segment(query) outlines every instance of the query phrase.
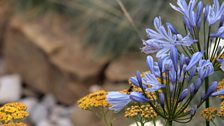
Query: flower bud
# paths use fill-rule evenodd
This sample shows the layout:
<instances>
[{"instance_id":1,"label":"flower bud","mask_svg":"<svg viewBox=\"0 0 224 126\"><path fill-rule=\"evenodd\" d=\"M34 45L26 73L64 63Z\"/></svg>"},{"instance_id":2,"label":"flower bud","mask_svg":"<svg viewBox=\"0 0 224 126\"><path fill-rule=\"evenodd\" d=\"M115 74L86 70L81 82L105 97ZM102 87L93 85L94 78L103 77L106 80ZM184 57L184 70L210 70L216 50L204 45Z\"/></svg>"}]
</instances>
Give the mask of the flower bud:
<instances>
[{"instance_id":1,"label":"flower bud","mask_svg":"<svg viewBox=\"0 0 224 126\"><path fill-rule=\"evenodd\" d=\"M161 107L165 108L164 107L164 100L165 98L163 93L161 91L160 96L160 103Z\"/></svg>"},{"instance_id":2,"label":"flower bud","mask_svg":"<svg viewBox=\"0 0 224 126\"><path fill-rule=\"evenodd\" d=\"M178 98L178 102L182 102L186 97L188 94L188 89L184 89L180 95L179 100Z\"/></svg>"}]
</instances>

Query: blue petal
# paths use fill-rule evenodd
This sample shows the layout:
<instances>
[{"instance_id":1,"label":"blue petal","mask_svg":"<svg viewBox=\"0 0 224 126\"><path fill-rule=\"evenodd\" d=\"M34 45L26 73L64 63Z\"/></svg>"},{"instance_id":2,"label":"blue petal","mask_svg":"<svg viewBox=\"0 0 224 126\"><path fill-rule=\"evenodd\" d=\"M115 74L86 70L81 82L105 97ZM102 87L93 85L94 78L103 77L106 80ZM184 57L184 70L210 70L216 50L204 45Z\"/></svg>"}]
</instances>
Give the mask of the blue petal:
<instances>
[{"instance_id":1,"label":"blue petal","mask_svg":"<svg viewBox=\"0 0 224 126\"><path fill-rule=\"evenodd\" d=\"M150 72L154 74L154 62L152 57L151 56L147 56L147 58L146 62L148 67L150 71Z\"/></svg>"},{"instance_id":2,"label":"blue petal","mask_svg":"<svg viewBox=\"0 0 224 126\"><path fill-rule=\"evenodd\" d=\"M218 84L215 80L214 82L212 82L209 86L205 95L203 98L203 100L207 99L210 95L216 91Z\"/></svg>"},{"instance_id":3,"label":"blue petal","mask_svg":"<svg viewBox=\"0 0 224 126\"><path fill-rule=\"evenodd\" d=\"M163 93L161 91L160 96L160 103L161 107L165 108L164 107L164 102L165 98Z\"/></svg>"},{"instance_id":4,"label":"blue petal","mask_svg":"<svg viewBox=\"0 0 224 126\"><path fill-rule=\"evenodd\" d=\"M191 83L189 88L190 90L190 96L192 97L195 93L195 87L193 83Z\"/></svg>"},{"instance_id":5,"label":"blue petal","mask_svg":"<svg viewBox=\"0 0 224 126\"><path fill-rule=\"evenodd\" d=\"M108 92L108 95L106 97L107 102L112 105L109 109L115 111L115 112L119 112L121 110L127 105L131 102L130 96L127 94L123 94L119 92Z\"/></svg>"},{"instance_id":6,"label":"blue petal","mask_svg":"<svg viewBox=\"0 0 224 126\"><path fill-rule=\"evenodd\" d=\"M178 102L182 102L186 97L188 94L188 89L184 89L181 93L179 99L178 97Z\"/></svg>"},{"instance_id":7,"label":"blue petal","mask_svg":"<svg viewBox=\"0 0 224 126\"><path fill-rule=\"evenodd\" d=\"M224 26L220 27L215 33L211 33L210 36L214 38L214 37L218 37L224 39Z\"/></svg>"},{"instance_id":8,"label":"blue petal","mask_svg":"<svg viewBox=\"0 0 224 126\"><path fill-rule=\"evenodd\" d=\"M154 74L149 73L145 73L145 75L147 82L146 84L153 86L154 85L160 84Z\"/></svg>"},{"instance_id":9,"label":"blue petal","mask_svg":"<svg viewBox=\"0 0 224 126\"><path fill-rule=\"evenodd\" d=\"M198 78L195 83L195 92L197 92L201 86L202 84L202 80L199 78Z\"/></svg>"},{"instance_id":10,"label":"blue petal","mask_svg":"<svg viewBox=\"0 0 224 126\"><path fill-rule=\"evenodd\" d=\"M168 23L166 23L167 28L174 34L178 34L178 33L175 28L174 28L172 24Z\"/></svg>"},{"instance_id":11,"label":"blue petal","mask_svg":"<svg viewBox=\"0 0 224 126\"><path fill-rule=\"evenodd\" d=\"M189 78L188 79L189 81L195 76L197 68L198 67L194 66L189 70Z\"/></svg>"},{"instance_id":12,"label":"blue petal","mask_svg":"<svg viewBox=\"0 0 224 126\"><path fill-rule=\"evenodd\" d=\"M176 47L175 46L171 48L170 55L171 59L173 63L173 65L176 71L178 70L178 51Z\"/></svg>"},{"instance_id":13,"label":"blue petal","mask_svg":"<svg viewBox=\"0 0 224 126\"><path fill-rule=\"evenodd\" d=\"M138 92L131 92L130 95L131 100L137 102L142 103L147 102L150 100L145 97L145 96Z\"/></svg>"},{"instance_id":14,"label":"blue petal","mask_svg":"<svg viewBox=\"0 0 224 126\"><path fill-rule=\"evenodd\" d=\"M208 76L214 73L214 71L213 64L208 60L200 60L199 63L199 65L197 69L198 71L199 77L203 79Z\"/></svg>"},{"instance_id":15,"label":"blue petal","mask_svg":"<svg viewBox=\"0 0 224 126\"><path fill-rule=\"evenodd\" d=\"M186 68L187 71L189 71L192 67L196 65L202 57L204 55L200 52L196 52L195 55L194 53L187 67Z\"/></svg>"},{"instance_id":16,"label":"blue petal","mask_svg":"<svg viewBox=\"0 0 224 126\"><path fill-rule=\"evenodd\" d=\"M224 89L221 90L213 93L210 95L214 97L224 95Z\"/></svg>"}]
</instances>

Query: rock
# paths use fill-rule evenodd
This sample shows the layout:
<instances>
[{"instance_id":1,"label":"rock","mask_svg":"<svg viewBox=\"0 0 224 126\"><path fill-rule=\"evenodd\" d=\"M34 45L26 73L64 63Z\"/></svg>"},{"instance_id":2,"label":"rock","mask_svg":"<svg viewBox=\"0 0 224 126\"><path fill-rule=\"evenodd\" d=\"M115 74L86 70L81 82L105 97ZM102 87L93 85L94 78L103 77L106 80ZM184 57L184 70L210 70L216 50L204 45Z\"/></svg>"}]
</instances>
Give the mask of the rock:
<instances>
[{"instance_id":1,"label":"rock","mask_svg":"<svg viewBox=\"0 0 224 126\"><path fill-rule=\"evenodd\" d=\"M5 38L5 36L6 30L10 21L13 10L10 3L12 3L7 1L9 0L1 0L0 3L0 20L1 18L0 23L0 53L2 53L2 50L3 42Z\"/></svg>"},{"instance_id":2,"label":"rock","mask_svg":"<svg viewBox=\"0 0 224 126\"><path fill-rule=\"evenodd\" d=\"M59 118L56 123L57 126L73 126L72 122L70 122L72 121L67 118Z\"/></svg>"},{"instance_id":3,"label":"rock","mask_svg":"<svg viewBox=\"0 0 224 126\"><path fill-rule=\"evenodd\" d=\"M23 96L28 97L36 97L36 98L40 95L39 92L38 92L35 90L30 89L29 87L25 87L24 89L23 87L22 93L23 91Z\"/></svg>"},{"instance_id":4,"label":"rock","mask_svg":"<svg viewBox=\"0 0 224 126\"><path fill-rule=\"evenodd\" d=\"M40 122L44 120L47 119L48 115L48 111L47 107L42 104L38 103L40 104L36 104L31 111L30 114L31 121L35 123L36 125L39 121Z\"/></svg>"},{"instance_id":5,"label":"rock","mask_svg":"<svg viewBox=\"0 0 224 126\"><path fill-rule=\"evenodd\" d=\"M50 114L56 116L61 117L69 117L71 113L70 113L68 108L57 105L58 106L54 106L51 110L53 112Z\"/></svg>"},{"instance_id":6,"label":"rock","mask_svg":"<svg viewBox=\"0 0 224 126\"><path fill-rule=\"evenodd\" d=\"M27 110L30 114L31 113L31 109L32 111L38 102L38 100L37 99L32 97L30 97L20 100L21 102L25 104L28 108Z\"/></svg>"},{"instance_id":7,"label":"rock","mask_svg":"<svg viewBox=\"0 0 224 126\"><path fill-rule=\"evenodd\" d=\"M91 87L90 85L89 92L95 92L102 89L102 87L98 85L92 85Z\"/></svg>"},{"instance_id":8,"label":"rock","mask_svg":"<svg viewBox=\"0 0 224 126\"><path fill-rule=\"evenodd\" d=\"M3 103L9 102L18 101L21 96L22 92L21 89L22 91L21 83L21 79L19 75L13 74L15 75L6 75L1 77L0 80L0 102Z\"/></svg>"},{"instance_id":9,"label":"rock","mask_svg":"<svg viewBox=\"0 0 224 126\"><path fill-rule=\"evenodd\" d=\"M50 120L44 119L46 120L42 120L35 125L37 126L56 126L49 121Z\"/></svg>"},{"instance_id":10,"label":"rock","mask_svg":"<svg viewBox=\"0 0 224 126\"><path fill-rule=\"evenodd\" d=\"M91 126L104 126L100 119L97 117L95 113L89 111L81 110L80 108L76 107L74 109L73 117L72 115L72 120L74 123L74 125L79 126L89 126L91 123Z\"/></svg>"},{"instance_id":11,"label":"rock","mask_svg":"<svg viewBox=\"0 0 224 126\"><path fill-rule=\"evenodd\" d=\"M36 21L28 22L21 19L22 18L14 17L12 19L5 38L4 47L3 51L7 66L9 71L19 73L26 84L32 88L42 93L49 93L55 95L57 100L63 103L68 104L72 104L79 98L86 94L89 86L98 82L103 69L104 69L105 65L109 62L110 58L106 57L98 58L93 57L94 49L92 48L84 48L82 45L82 40L80 40L81 33L70 33L62 26L65 24L62 20L60 23L58 16L54 16L49 19L45 19L49 22L44 22L45 18L42 18ZM49 15L45 17L50 17ZM51 23L48 21L51 20Z\"/></svg>"},{"instance_id":12,"label":"rock","mask_svg":"<svg viewBox=\"0 0 224 126\"><path fill-rule=\"evenodd\" d=\"M128 77L134 76L136 71L138 71L138 70L142 72L147 70L147 66L145 62L145 57L144 57L140 55L134 54L129 54L131 53L124 55L118 59L113 61L109 66L107 70L106 71L106 78L111 82L121 82L126 81L130 78Z\"/></svg>"},{"instance_id":13,"label":"rock","mask_svg":"<svg viewBox=\"0 0 224 126\"><path fill-rule=\"evenodd\" d=\"M56 101L55 97L51 94L47 94L47 96L46 94L42 101L42 104L46 106L47 108L51 108L55 106L56 105Z\"/></svg>"}]
</instances>

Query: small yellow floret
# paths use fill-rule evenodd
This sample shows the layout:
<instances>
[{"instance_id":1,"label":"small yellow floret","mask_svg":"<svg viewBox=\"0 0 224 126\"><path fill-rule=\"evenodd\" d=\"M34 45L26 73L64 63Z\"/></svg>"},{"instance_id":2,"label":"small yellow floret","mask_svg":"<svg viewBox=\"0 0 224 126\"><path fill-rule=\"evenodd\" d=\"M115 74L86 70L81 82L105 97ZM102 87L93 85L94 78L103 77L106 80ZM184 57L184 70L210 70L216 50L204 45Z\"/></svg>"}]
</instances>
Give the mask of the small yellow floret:
<instances>
[{"instance_id":1,"label":"small yellow floret","mask_svg":"<svg viewBox=\"0 0 224 126\"><path fill-rule=\"evenodd\" d=\"M29 126L25 123L19 122L17 123L12 123L4 124L0 125L1 126Z\"/></svg>"},{"instance_id":2,"label":"small yellow floret","mask_svg":"<svg viewBox=\"0 0 224 126\"><path fill-rule=\"evenodd\" d=\"M95 92L88 95L82 98L78 101L78 104L81 109L88 110L92 108L103 107L109 107L109 103L106 100L106 98L107 92L103 90L102 90Z\"/></svg>"},{"instance_id":3,"label":"small yellow floret","mask_svg":"<svg viewBox=\"0 0 224 126\"><path fill-rule=\"evenodd\" d=\"M215 117L215 116L217 113L217 108L213 107L208 107L210 108L204 108L206 109L202 110L201 115L204 119L208 121L212 121Z\"/></svg>"},{"instance_id":4,"label":"small yellow floret","mask_svg":"<svg viewBox=\"0 0 224 126\"><path fill-rule=\"evenodd\" d=\"M220 81L217 88L217 91L224 89L224 79ZM223 94L222 96L218 96L219 98L224 99L224 98Z\"/></svg>"},{"instance_id":5,"label":"small yellow floret","mask_svg":"<svg viewBox=\"0 0 224 126\"><path fill-rule=\"evenodd\" d=\"M18 109L20 111L26 111L27 110L27 106L25 104L18 102L13 102L15 103L10 103L3 105L6 106L13 107Z\"/></svg>"},{"instance_id":6,"label":"small yellow floret","mask_svg":"<svg viewBox=\"0 0 224 126\"><path fill-rule=\"evenodd\" d=\"M0 108L0 122L4 124L6 124L10 123L10 124L10 125L14 125L15 124L10 122L14 122L14 121L18 122L25 118L29 115L25 110L27 110L27 108L23 103L19 103L17 102L15 103L10 103L6 104ZM19 123L18 123L19 125L21 124ZM17 126L17 124L15 125Z\"/></svg>"},{"instance_id":7,"label":"small yellow floret","mask_svg":"<svg viewBox=\"0 0 224 126\"><path fill-rule=\"evenodd\" d=\"M152 120L156 118L157 116L157 114L150 105L140 105L142 106L137 105L133 105L129 107L125 110L125 117L128 118L134 118L138 116L140 116L146 120Z\"/></svg>"},{"instance_id":8,"label":"small yellow floret","mask_svg":"<svg viewBox=\"0 0 224 126\"><path fill-rule=\"evenodd\" d=\"M223 119L224 119L224 101L222 101L220 106L220 110L218 114L219 117Z\"/></svg>"}]
</instances>

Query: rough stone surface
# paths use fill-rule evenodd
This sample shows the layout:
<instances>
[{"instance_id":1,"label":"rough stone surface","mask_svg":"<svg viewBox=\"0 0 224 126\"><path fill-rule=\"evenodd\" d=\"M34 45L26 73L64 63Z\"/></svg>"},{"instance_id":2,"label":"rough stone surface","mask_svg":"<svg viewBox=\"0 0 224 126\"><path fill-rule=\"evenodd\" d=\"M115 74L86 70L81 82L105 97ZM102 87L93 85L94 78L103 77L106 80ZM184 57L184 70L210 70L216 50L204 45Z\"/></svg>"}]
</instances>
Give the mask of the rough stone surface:
<instances>
[{"instance_id":1,"label":"rough stone surface","mask_svg":"<svg viewBox=\"0 0 224 126\"><path fill-rule=\"evenodd\" d=\"M38 22L25 22L19 18L15 17L10 24L10 26L7 31L6 40L4 44L4 54L6 61L7 66L9 71L19 73L26 84L30 86L34 89L43 93L51 93L56 96L57 100L63 103L68 104L72 104L76 100L87 93L88 89L87 87L93 83L97 83L99 75L104 67L104 65L108 63L108 58L95 59L91 55L93 51L92 49L84 49L81 45L81 40L78 40L76 35L67 35L62 36L63 32L58 33L58 30L52 30L48 24Z\"/></svg>"},{"instance_id":2,"label":"rough stone surface","mask_svg":"<svg viewBox=\"0 0 224 126\"><path fill-rule=\"evenodd\" d=\"M106 76L109 81L114 81L112 82L121 81L127 81L129 77L133 76L137 70L142 71L142 72L147 70L147 67L145 62L145 58L140 54L127 54L115 60L111 63L106 71Z\"/></svg>"}]
</instances>

